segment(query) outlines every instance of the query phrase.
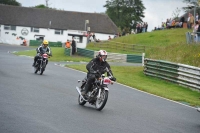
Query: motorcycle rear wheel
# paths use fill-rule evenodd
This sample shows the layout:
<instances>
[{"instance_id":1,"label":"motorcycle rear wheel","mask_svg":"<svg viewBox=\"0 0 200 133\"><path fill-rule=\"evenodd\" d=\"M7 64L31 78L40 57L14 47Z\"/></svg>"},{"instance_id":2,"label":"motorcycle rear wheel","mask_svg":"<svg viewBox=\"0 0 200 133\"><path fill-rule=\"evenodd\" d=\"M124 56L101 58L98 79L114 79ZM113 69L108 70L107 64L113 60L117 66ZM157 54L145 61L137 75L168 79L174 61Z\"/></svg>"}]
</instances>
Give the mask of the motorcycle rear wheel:
<instances>
[{"instance_id":1,"label":"motorcycle rear wheel","mask_svg":"<svg viewBox=\"0 0 200 133\"><path fill-rule=\"evenodd\" d=\"M86 101L83 100L79 94L78 101L79 105L85 105Z\"/></svg>"},{"instance_id":2,"label":"motorcycle rear wheel","mask_svg":"<svg viewBox=\"0 0 200 133\"><path fill-rule=\"evenodd\" d=\"M101 111L104 107L106 104L108 97L108 91L105 90L101 92L100 98L97 98L96 102L95 106L96 105L95 107L97 108L95 109Z\"/></svg>"}]
</instances>

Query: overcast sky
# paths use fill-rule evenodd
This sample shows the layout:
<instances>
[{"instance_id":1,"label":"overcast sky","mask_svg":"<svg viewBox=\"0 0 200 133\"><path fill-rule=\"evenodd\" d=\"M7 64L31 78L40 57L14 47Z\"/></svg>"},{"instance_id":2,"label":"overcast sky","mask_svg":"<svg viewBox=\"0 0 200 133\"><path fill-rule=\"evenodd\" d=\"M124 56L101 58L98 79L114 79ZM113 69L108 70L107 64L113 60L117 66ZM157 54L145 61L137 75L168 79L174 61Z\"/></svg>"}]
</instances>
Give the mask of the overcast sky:
<instances>
[{"instance_id":1,"label":"overcast sky","mask_svg":"<svg viewBox=\"0 0 200 133\"><path fill-rule=\"evenodd\" d=\"M150 31L155 27L161 26L161 22L164 21L166 21L167 18L171 18L173 12L177 7L180 8L184 7L187 4L183 3L183 0L142 0L144 5L146 8L144 12L145 12L145 17L143 20L143 21L148 23L149 27L148 26L148 31ZM95 13L105 12L106 10L107 9L102 6L106 4L106 0L49 0L48 3L49 3L49 7L57 8L58 9L62 9L66 11L71 11L90 12L97 12ZM16 0L19 2L25 7L32 7L36 5L42 4L46 4L46 0ZM185 12L181 11L180 15L181 15Z\"/></svg>"}]
</instances>

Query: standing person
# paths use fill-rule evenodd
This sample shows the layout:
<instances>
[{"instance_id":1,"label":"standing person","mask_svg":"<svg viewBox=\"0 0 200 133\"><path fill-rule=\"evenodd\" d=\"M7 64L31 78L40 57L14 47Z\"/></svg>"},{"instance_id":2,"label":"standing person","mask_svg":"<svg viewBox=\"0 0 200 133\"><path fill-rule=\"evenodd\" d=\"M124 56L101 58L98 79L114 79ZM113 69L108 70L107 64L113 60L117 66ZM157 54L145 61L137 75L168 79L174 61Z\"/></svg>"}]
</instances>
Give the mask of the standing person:
<instances>
[{"instance_id":1,"label":"standing person","mask_svg":"<svg viewBox=\"0 0 200 133\"><path fill-rule=\"evenodd\" d=\"M191 13L190 15L190 28L192 28L192 24L193 25L195 20L193 15Z\"/></svg>"},{"instance_id":2,"label":"standing person","mask_svg":"<svg viewBox=\"0 0 200 133\"><path fill-rule=\"evenodd\" d=\"M188 13L187 24L187 28L190 29L191 28L190 25L190 13Z\"/></svg>"},{"instance_id":3,"label":"standing person","mask_svg":"<svg viewBox=\"0 0 200 133\"><path fill-rule=\"evenodd\" d=\"M46 40L44 40L42 44L36 49L37 53L35 57L34 58L34 62L32 66L34 67L36 63L36 62L40 57L40 55L46 53L50 56L52 56L52 53L49 47L48 46L49 42ZM48 63L47 61L47 63L46 66Z\"/></svg>"},{"instance_id":4,"label":"standing person","mask_svg":"<svg viewBox=\"0 0 200 133\"><path fill-rule=\"evenodd\" d=\"M198 42L198 34L196 33L199 27L199 22L197 21L196 21L194 26L193 24L193 33L190 35L193 35L194 41L197 42Z\"/></svg>"},{"instance_id":5,"label":"standing person","mask_svg":"<svg viewBox=\"0 0 200 133\"><path fill-rule=\"evenodd\" d=\"M185 21L185 19L183 15L180 20L181 23L182 21L181 28L183 28L183 24Z\"/></svg>"},{"instance_id":6,"label":"standing person","mask_svg":"<svg viewBox=\"0 0 200 133\"><path fill-rule=\"evenodd\" d=\"M72 54L73 56L76 52L76 43L74 39L74 37L72 37L72 45L71 43L72 49Z\"/></svg>"},{"instance_id":7,"label":"standing person","mask_svg":"<svg viewBox=\"0 0 200 133\"><path fill-rule=\"evenodd\" d=\"M24 38L23 42L23 46L27 46L26 39Z\"/></svg>"},{"instance_id":8,"label":"standing person","mask_svg":"<svg viewBox=\"0 0 200 133\"><path fill-rule=\"evenodd\" d=\"M199 20L199 16L197 12L195 18L195 21L198 21Z\"/></svg>"},{"instance_id":9,"label":"standing person","mask_svg":"<svg viewBox=\"0 0 200 133\"><path fill-rule=\"evenodd\" d=\"M148 27L148 23L146 21L145 28L145 32L147 32Z\"/></svg>"},{"instance_id":10,"label":"standing person","mask_svg":"<svg viewBox=\"0 0 200 133\"><path fill-rule=\"evenodd\" d=\"M108 40L111 40L111 37L109 35Z\"/></svg>"},{"instance_id":11,"label":"standing person","mask_svg":"<svg viewBox=\"0 0 200 133\"><path fill-rule=\"evenodd\" d=\"M68 39L65 45L66 48L70 48L71 44L71 43Z\"/></svg>"},{"instance_id":12,"label":"standing person","mask_svg":"<svg viewBox=\"0 0 200 133\"><path fill-rule=\"evenodd\" d=\"M94 32L92 36L94 41L95 43L96 41L96 37Z\"/></svg>"},{"instance_id":13,"label":"standing person","mask_svg":"<svg viewBox=\"0 0 200 133\"><path fill-rule=\"evenodd\" d=\"M95 72L99 71L98 72L102 74L103 74L106 72L104 71L106 67L110 70L107 73L108 76L112 76L108 73L111 72L110 73L113 75L109 64L106 61L107 56L107 52L104 50L100 50L96 58L92 59L86 66L86 68L88 71L87 77L87 81L85 87L85 89L82 93L81 91L81 95L85 96L88 92L91 87L92 87L92 84L95 80L95 76L96 78ZM114 77L110 80L116 81L116 78Z\"/></svg>"},{"instance_id":14,"label":"standing person","mask_svg":"<svg viewBox=\"0 0 200 133\"><path fill-rule=\"evenodd\" d=\"M197 41L200 42L200 26L198 26L196 33L197 31ZM200 25L200 20L198 20L198 25Z\"/></svg>"}]
</instances>

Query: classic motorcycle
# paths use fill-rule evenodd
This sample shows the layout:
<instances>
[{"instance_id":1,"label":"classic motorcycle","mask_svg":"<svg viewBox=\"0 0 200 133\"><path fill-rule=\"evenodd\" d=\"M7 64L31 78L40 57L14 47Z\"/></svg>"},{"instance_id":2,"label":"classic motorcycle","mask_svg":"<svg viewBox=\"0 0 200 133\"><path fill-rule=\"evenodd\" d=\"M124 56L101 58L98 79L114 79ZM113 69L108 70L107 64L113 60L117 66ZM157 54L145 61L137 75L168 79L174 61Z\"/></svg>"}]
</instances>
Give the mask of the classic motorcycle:
<instances>
[{"instance_id":1,"label":"classic motorcycle","mask_svg":"<svg viewBox=\"0 0 200 133\"><path fill-rule=\"evenodd\" d=\"M108 93L109 91L108 86L109 84L113 84L114 80L113 82L112 79L113 77L110 72L110 75L112 76L107 77L106 78L105 74L101 74L97 72L97 74L100 76L96 76L99 78L95 78L95 81L87 94L83 97L81 94L82 90L83 92L87 81L87 75L82 81L78 80L78 83L82 82L81 83L80 87L77 87L76 85L76 89L78 92L79 93L78 100L79 105L85 105L87 101L90 104L95 106L96 110L97 110L101 111L104 107L106 104L108 97ZM108 68L106 68L106 71L109 72Z\"/></svg>"},{"instance_id":2,"label":"classic motorcycle","mask_svg":"<svg viewBox=\"0 0 200 133\"><path fill-rule=\"evenodd\" d=\"M40 54L40 58L36 61L36 63L34 67L34 71L35 75L38 71L40 71L40 75L42 75L45 70L47 63L49 57L50 59L50 56L46 53L42 54Z\"/></svg>"}]
</instances>

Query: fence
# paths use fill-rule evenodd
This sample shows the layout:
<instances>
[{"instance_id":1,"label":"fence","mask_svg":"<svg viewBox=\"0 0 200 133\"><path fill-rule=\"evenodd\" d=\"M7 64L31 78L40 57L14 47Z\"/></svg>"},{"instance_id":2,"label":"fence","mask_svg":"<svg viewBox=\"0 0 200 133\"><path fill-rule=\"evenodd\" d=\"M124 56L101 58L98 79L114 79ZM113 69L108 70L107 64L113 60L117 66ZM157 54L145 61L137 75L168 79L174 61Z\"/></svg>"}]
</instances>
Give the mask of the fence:
<instances>
[{"instance_id":1,"label":"fence","mask_svg":"<svg viewBox=\"0 0 200 133\"><path fill-rule=\"evenodd\" d=\"M64 54L68 56L71 56L72 54L72 49L70 48L65 48Z\"/></svg>"},{"instance_id":2,"label":"fence","mask_svg":"<svg viewBox=\"0 0 200 133\"><path fill-rule=\"evenodd\" d=\"M142 63L143 65L144 59L144 54L138 55L125 54L113 53L108 52L108 54L107 61L116 62L122 62L137 63ZM98 51L89 50L87 49L77 48L77 53L78 55L87 57L92 58L96 57L97 54L98 56ZM72 55L68 53L70 52L68 50L67 52L65 48L65 54L67 55Z\"/></svg>"},{"instance_id":3,"label":"fence","mask_svg":"<svg viewBox=\"0 0 200 133\"><path fill-rule=\"evenodd\" d=\"M150 76L156 77L169 81L176 83L180 85L183 85L192 89L194 89L200 91L200 76L199 78L200 72L200 68L192 66L177 63L173 63L165 61L148 59L146 58L144 61L144 74Z\"/></svg>"},{"instance_id":4,"label":"fence","mask_svg":"<svg viewBox=\"0 0 200 133\"><path fill-rule=\"evenodd\" d=\"M190 32L186 32L186 38L187 44L194 43L199 43L200 41L199 40L199 36L196 35L199 33L200 33L200 32Z\"/></svg>"},{"instance_id":5,"label":"fence","mask_svg":"<svg viewBox=\"0 0 200 133\"><path fill-rule=\"evenodd\" d=\"M116 42L112 41L104 41L102 42L94 43L93 47L101 48L103 49L107 48L116 50L120 50L125 51L137 53L145 53L145 50L146 46L129 44Z\"/></svg>"}]
</instances>

